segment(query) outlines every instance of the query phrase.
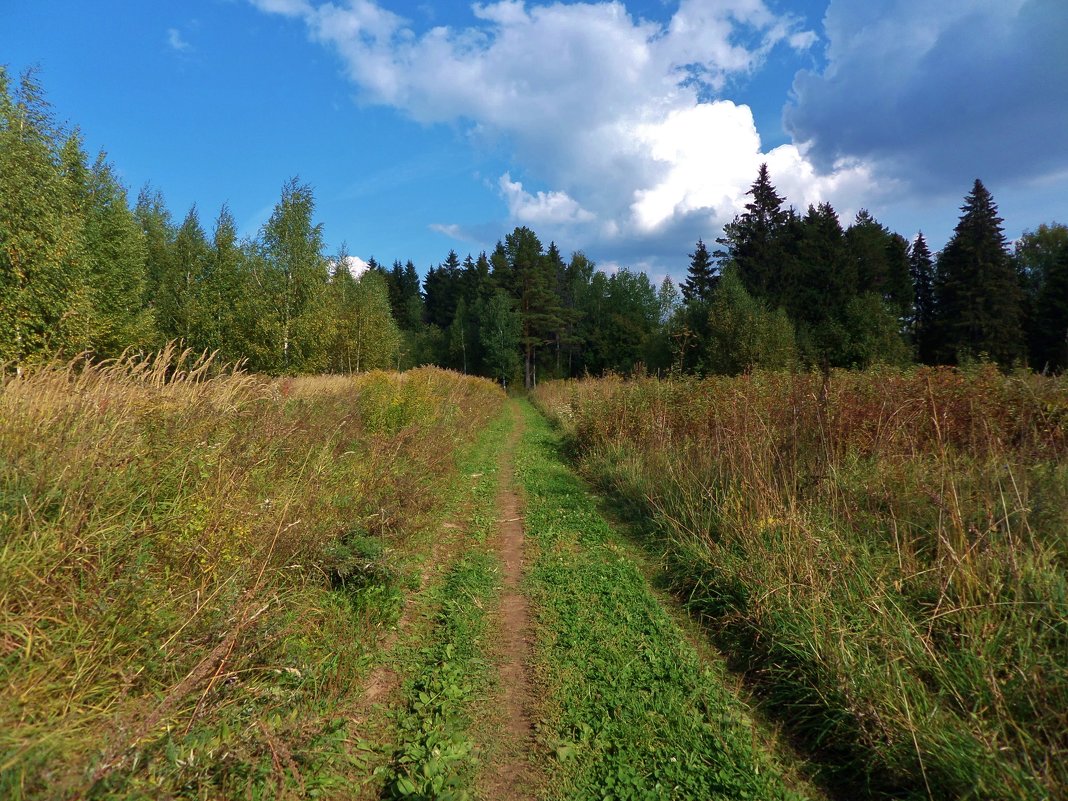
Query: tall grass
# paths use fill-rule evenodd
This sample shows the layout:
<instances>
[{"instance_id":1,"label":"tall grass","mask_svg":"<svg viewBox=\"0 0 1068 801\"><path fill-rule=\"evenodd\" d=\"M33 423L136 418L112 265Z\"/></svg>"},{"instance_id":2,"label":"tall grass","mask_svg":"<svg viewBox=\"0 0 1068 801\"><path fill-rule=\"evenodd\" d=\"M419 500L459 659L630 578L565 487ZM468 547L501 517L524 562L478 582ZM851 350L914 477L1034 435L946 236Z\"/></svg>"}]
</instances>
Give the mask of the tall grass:
<instances>
[{"instance_id":1,"label":"tall grass","mask_svg":"<svg viewBox=\"0 0 1068 801\"><path fill-rule=\"evenodd\" d=\"M171 350L149 359L126 359L100 365L56 365L0 382L0 797L281 795L285 786L326 789L344 771L344 701L366 667L376 628L389 620L401 591L393 551L402 549L413 532L432 521L456 454L499 409L504 395L491 383L429 368L408 373L274 380L223 370Z\"/></svg>"},{"instance_id":2,"label":"tall grass","mask_svg":"<svg viewBox=\"0 0 1068 801\"><path fill-rule=\"evenodd\" d=\"M1003 376L991 368L965 373L941 368L820 375L761 374L709 380L557 383L539 387L535 400L568 431L589 473L657 522L679 586L792 731L857 795L933 798L1064 798L1068 779L1068 380L1028 375Z\"/></svg>"}]
</instances>

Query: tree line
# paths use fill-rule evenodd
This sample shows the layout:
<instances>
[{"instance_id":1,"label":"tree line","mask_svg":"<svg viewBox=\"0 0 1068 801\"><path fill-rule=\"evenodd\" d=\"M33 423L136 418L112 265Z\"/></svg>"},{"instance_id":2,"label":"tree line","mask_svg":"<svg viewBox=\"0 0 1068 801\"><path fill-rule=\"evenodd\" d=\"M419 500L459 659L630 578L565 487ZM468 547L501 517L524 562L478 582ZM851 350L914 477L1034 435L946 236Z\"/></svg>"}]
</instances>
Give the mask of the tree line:
<instances>
[{"instance_id":1,"label":"tree line","mask_svg":"<svg viewBox=\"0 0 1068 801\"><path fill-rule=\"evenodd\" d=\"M180 222L173 220L160 193L146 186L133 203L103 153L90 162L78 131L66 132L56 126L39 85L31 72L12 90L7 74L0 69L0 363L17 365L87 352L96 358L114 358L128 350L149 351L176 340L197 351L217 351L226 362L244 361L249 369L271 373L351 371L394 366L400 334L391 313L385 281L378 273L356 280L344 249L332 259L324 255L322 226L314 222L314 198L311 188L293 179L284 185L279 202L257 236L240 240L232 213L224 206L207 232L194 205Z\"/></svg>"},{"instance_id":2,"label":"tree line","mask_svg":"<svg viewBox=\"0 0 1068 801\"><path fill-rule=\"evenodd\" d=\"M829 203L810 206L804 215L787 206L762 166L744 208L711 249L699 239L680 287L667 278L657 287L645 273L623 269L606 275L582 251L565 258L554 241L545 246L532 229L518 226L490 251L461 258L454 250L420 277L412 260L385 265L372 257L359 277L345 248L327 256L311 187L291 178L267 222L255 236L242 239L227 207L206 231L195 206L177 223L158 191L145 187L132 204L103 153L90 162L78 133L57 126L32 72L14 85L0 68L0 362L15 365L81 352L108 359L130 349L151 351L172 339L266 373L347 372L430 363L530 386L541 378L642 370L663 373L737 373L756 368L865 367L875 363L955 363L985 356L1004 366L1029 364L1037 369L1062 370L1068 365L1068 228L1053 223L1024 234L1010 250L993 198L979 180L965 199L954 235L940 253L932 254L922 234L910 242L862 210L846 229Z\"/></svg>"}]
</instances>

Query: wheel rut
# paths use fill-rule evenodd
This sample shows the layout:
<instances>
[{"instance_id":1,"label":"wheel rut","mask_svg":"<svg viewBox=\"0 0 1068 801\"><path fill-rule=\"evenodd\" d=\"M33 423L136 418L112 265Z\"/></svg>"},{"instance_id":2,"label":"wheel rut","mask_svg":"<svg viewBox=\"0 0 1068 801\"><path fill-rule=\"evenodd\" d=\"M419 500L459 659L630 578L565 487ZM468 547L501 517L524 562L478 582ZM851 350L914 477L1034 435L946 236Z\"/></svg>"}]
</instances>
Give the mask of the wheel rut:
<instances>
[{"instance_id":1,"label":"wheel rut","mask_svg":"<svg viewBox=\"0 0 1068 801\"><path fill-rule=\"evenodd\" d=\"M531 648L529 604L522 587L525 564L525 540L520 497L516 487L514 471L514 454L523 432L523 417L514 401L510 404L513 428L501 457L497 501L499 517L496 547L502 563L502 582L495 661L498 669L499 687L497 700L500 723L499 739L493 746L493 755L483 769L481 795L490 801L534 798L533 787L537 780L529 758L534 745L533 694L530 676L530 656Z\"/></svg>"}]
</instances>

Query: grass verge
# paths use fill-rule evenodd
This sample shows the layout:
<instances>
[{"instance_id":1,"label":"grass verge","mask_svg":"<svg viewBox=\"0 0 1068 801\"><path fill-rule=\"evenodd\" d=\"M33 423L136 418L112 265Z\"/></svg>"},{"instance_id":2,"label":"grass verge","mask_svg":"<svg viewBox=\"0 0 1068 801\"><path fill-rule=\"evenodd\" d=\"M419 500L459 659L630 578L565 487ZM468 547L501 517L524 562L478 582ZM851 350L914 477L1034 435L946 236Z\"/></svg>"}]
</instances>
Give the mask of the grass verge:
<instances>
[{"instance_id":1,"label":"grass verge","mask_svg":"<svg viewBox=\"0 0 1068 801\"><path fill-rule=\"evenodd\" d=\"M349 757L347 703L377 657L380 636L413 588L411 537L439 519L458 458L501 407L504 395L490 383L435 370L279 380L218 371L173 352L145 361L49 367L0 381L0 798L263 798L341 793L359 769Z\"/></svg>"},{"instance_id":2,"label":"grass verge","mask_svg":"<svg viewBox=\"0 0 1068 801\"><path fill-rule=\"evenodd\" d=\"M822 773L822 779L855 798L1064 798L1068 698L1066 558L1068 551L1068 408L1064 378L1002 373L983 366L967 371L928 368L820 375L759 373L735 378L624 382L614 379L538 387L537 401L560 425L585 474L653 524L659 547L667 551L677 593L702 620Z\"/></svg>"},{"instance_id":3,"label":"grass verge","mask_svg":"<svg viewBox=\"0 0 1068 801\"><path fill-rule=\"evenodd\" d=\"M761 747L745 706L726 688L722 672L702 663L692 646L654 597L643 576L599 513L584 486L561 461L559 439L542 416L525 403L526 431L517 461L519 480L526 493L526 532L535 557L528 578L535 615L535 676L542 698L540 738L553 750L547 797L565 799L731 798L783 799L800 797L786 787L780 766Z\"/></svg>"},{"instance_id":4,"label":"grass verge","mask_svg":"<svg viewBox=\"0 0 1068 801\"><path fill-rule=\"evenodd\" d=\"M475 479L463 516L469 523L452 549L461 553L428 588L420 604L421 625L397 650L397 669L404 677L400 704L394 709L378 743L364 742L359 745L380 763L375 772L375 782L386 798L461 801L470 797L481 755L472 731L478 701L487 695L494 679L492 666L485 654L489 610L494 609L500 586L501 567L499 559L485 547L497 524L496 505L497 480L500 449L511 423L511 415L503 414L489 427L477 451L460 472Z\"/></svg>"}]
</instances>

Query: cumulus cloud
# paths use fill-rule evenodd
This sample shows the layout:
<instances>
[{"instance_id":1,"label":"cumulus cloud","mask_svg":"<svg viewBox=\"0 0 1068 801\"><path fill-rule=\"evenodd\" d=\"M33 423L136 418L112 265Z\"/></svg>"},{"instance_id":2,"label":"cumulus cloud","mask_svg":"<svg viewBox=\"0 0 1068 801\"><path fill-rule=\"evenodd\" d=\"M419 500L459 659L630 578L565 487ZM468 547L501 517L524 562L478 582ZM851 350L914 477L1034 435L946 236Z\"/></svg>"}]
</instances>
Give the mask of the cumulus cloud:
<instances>
[{"instance_id":1,"label":"cumulus cloud","mask_svg":"<svg viewBox=\"0 0 1068 801\"><path fill-rule=\"evenodd\" d=\"M346 259L345 263L353 277L359 279L369 268L368 262L357 256L349 255ZM330 260L331 267L336 267L337 263L335 260Z\"/></svg>"},{"instance_id":2,"label":"cumulus cloud","mask_svg":"<svg viewBox=\"0 0 1068 801\"><path fill-rule=\"evenodd\" d=\"M775 47L806 50L817 38L793 16L774 13L763 0L683 0L665 23L635 18L620 1L534 4L511 0L472 5L473 25L416 30L415 25L371 0L312 4L297 0L251 0L261 9L303 18L312 39L337 51L363 102L392 106L423 123L459 123L474 137L506 142L523 168L525 186L507 173L497 183L512 222L534 226L546 240L566 233L567 241L639 258L656 257L660 241L670 236L677 251L679 235L710 237L739 210L761 161L773 161L791 175L773 172L774 179L808 199L819 192L861 185L872 177L861 165L843 160L818 167L796 146L765 153L749 107L718 98L731 79L754 73ZM435 230L463 233L442 223Z\"/></svg>"},{"instance_id":3,"label":"cumulus cloud","mask_svg":"<svg viewBox=\"0 0 1068 801\"><path fill-rule=\"evenodd\" d=\"M578 202L564 192L560 191L530 193L524 190L522 182L512 181L509 173L505 173L499 180L500 190L507 203L511 217L522 224L534 226L539 225L561 225L571 223L589 222L595 219L594 215L580 206Z\"/></svg>"},{"instance_id":4,"label":"cumulus cloud","mask_svg":"<svg viewBox=\"0 0 1068 801\"><path fill-rule=\"evenodd\" d=\"M826 15L827 65L821 72L799 72L794 84L795 100L785 111L785 123L797 141L807 142L813 163L826 170L842 157L876 162L920 189L950 189L956 193L977 175L1004 183L1032 179L1068 169L1068 149L1063 145L1068 123L1068 11L1063 0L948 0L933 4L924 0L888 0L878 3L832 0Z\"/></svg>"}]
</instances>

